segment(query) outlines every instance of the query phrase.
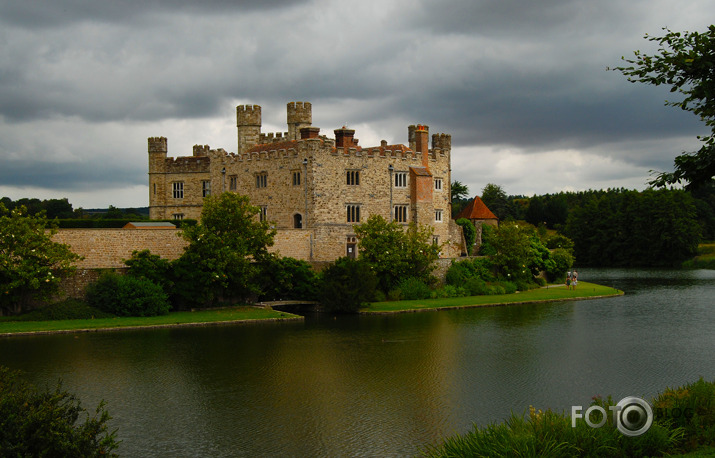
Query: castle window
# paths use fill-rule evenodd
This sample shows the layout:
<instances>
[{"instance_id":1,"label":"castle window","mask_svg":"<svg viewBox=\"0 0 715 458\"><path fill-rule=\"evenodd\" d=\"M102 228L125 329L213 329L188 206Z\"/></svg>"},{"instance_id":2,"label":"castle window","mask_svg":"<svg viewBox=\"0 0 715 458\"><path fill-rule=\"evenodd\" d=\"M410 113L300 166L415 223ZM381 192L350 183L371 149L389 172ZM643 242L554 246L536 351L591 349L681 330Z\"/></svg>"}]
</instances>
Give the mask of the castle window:
<instances>
[{"instance_id":1,"label":"castle window","mask_svg":"<svg viewBox=\"0 0 715 458\"><path fill-rule=\"evenodd\" d=\"M442 178L435 178L434 183L434 189L437 191L441 191L442 189Z\"/></svg>"},{"instance_id":2,"label":"castle window","mask_svg":"<svg viewBox=\"0 0 715 458\"><path fill-rule=\"evenodd\" d=\"M433 236L432 243L433 245L438 246L439 244L439 236Z\"/></svg>"},{"instance_id":3,"label":"castle window","mask_svg":"<svg viewBox=\"0 0 715 458\"><path fill-rule=\"evenodd\" d=\"M229 190L234 191L238 190L237 189L237 176L235 175L233 175L229 177Z\"/></svg>"},{"instance_id":4,"label":"castle window","mask_svg":"<svg viewBox=\"0 0 715 458\"><path fill-rule=\"evenodd\" d=\"M302 222L302 215L298 213L296 213L293 217L293 227L297 229L301 229L303 225Z\"/></svg>"},{"instance_id":5,"label":"castle window","mask_svg":"<svg viewBox=\"0 0 715 458\"><path fill-rule=\"evenodd\" d=\"M263 188L267 187L267 172L262 172L257 174L256 175L256 187L259 188Z\"/></svg>"},{"instance_id":6,"label":"castle window","mask_svg":"<svg viewBox=\"0 0 715 458\"><path fill-rule=\"evenodd\" d=\"M174 220L183 220L184 218L184 214L180 214L174 214L172 215Z\"/></svg>"},{"instance_id":7,"label":"castle window","mask_svg":"<svg viewBox=\"0 0 715 458\"><path fill-rule=\"evenodd\" d=\"M292 185L295 186L299 186L301 183L301 172L299 171L293 171L292 174Z\"/></svg>"},{"instance_id":8,"label":"castle window","mask_svg":"<svg viewBox=\"0 0 715 458\"><path fill-rule=\"evenodd\" d=\"M443 211L441 210L435 210L435 222L442 222L443 220Z\"/></svg>"},{"instance_id":9,"label":"castle window","mask_svg":"<svg viewBox=\"0 0 715 458\"><path fill-rule=\"evenodd\" d=\"M347 222L349 223L353 223L360 222L360 205L352 204L346 206L347 214Z\"/></svg>"},{"instance_id":10,"label":"castle window","mask_svg":"<svg viewBox=\"0 0 715 458\"><path fill-rule=\"evenodd\" d=\"M406 205L395 205L394 210L394 217L395 221L402 223L404 223L408 221L408 206Z\"/></svg>"},{"instance_id":11,"label":"castle window","mask_svg":"<svg viewBox=\"0 0 715 458\"><path fill-rule=\"evenodd\" d=\"M202 196L205 197L209 196L211 193L211 182L207 180L203 180L205 181L202 181Z\"/></svg>"},{"instance_id":12,"label":"castle window","mask_svg":"<svg viewBox=\"0 0 715 458\"><path fill-rule=\"evenodd\" d=\"M156 184L153 184L153 194L156 195Z\"/></svg>"},{"instance_id":13,"label":"castle window","mask_svg":"<svg viewBox=\"0 0 715 458\"><path fill-rule=\"evenodd\" d=\"M403 188L407 187L407 172L396 172L394 175L394 186L397 188Z\"/></svg>"},{"instance_id":14,"label":"castle window","mask_svg":"<svg viewBox=\"0 0 715 458\"><path fill-rule=\"evenodd\" d=\"M182 199L183 199L184 195L184 183L182 182L173 182L172 185L173 194L173 198Z\"/></svg>"},{"instance_id":15,"label":"castle window","mask_svg":"<svg viewBox=\"0 0 715 458\"><path fill-rule=\"evenodd\" d=\"M265 206L260 206L260 209L259 218L261 222L267 221L267 206L263 205Z\"/></svg>"},{"instance_id":16,"label":"castle window","mask_svg":"<svg viewBox=\"0 0 715 458\"><path fill-rule=\"evenodd\" d=\"M349 170L346 172L347 184L348 185L359 185L360 183L360 172L356 170Z\"/></svg>"}]
</instances>

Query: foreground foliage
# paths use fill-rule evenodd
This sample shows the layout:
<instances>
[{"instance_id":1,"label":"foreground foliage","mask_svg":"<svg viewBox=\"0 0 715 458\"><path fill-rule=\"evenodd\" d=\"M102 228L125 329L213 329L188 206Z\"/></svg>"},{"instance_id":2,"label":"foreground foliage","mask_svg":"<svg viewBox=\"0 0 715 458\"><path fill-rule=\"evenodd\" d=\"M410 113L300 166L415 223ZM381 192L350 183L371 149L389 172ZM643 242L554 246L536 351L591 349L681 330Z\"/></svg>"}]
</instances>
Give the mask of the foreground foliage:
<instances>
[{"instance_id":1,"label":"foreground foliage","mask_svg":"<svg viewBox=\"0 0 715 458\"><path fill-rule=\"evenodd\" d=\"M606 425L600 428L593 428L587 425L582 417L577 420L576 427L572 427L571 419L567 414L530 408L528 415L513 415L503 422L481 427L475 425L472 431L445 439L442 444L427 447L422 455L433 457L478 456L551 456L555 457L588 456L638 457L681 453L695 450L700 447L715 445L715 383L701 380L677 389L668 389L650 402L655 409L654 422L647 432L639 436L631 437L621 434L613 423L610 414ZM690 408L693 415L679 415L677 421L666 412L675 412L674 408ZM609 398L605 400L596 397L591 405L599 405L609 412L608 406L616 404Z\"/></svg>"},{"instance_id":2,"label":"foreground foliage","mask_svg":"<svg viewBox=\"0 0 715 458\"><path fill-rule=\"evenodd\" d=\"M104 408L104 403L100 403L92 414L86 411L75 396L62 389L60 382L53 391L40 392L20 378L19 374L0 365L0 456L6 457L17 456L82 457L115 456L112 452L118 445L115 439L115 432L109 432L107 423L111 417Z\"/></svg>"},{"instance_id":3,"label":"foreground foliage","mask_svg":"<svg viewBox=\"0 0 715 458\"><path fill-rule=\"evenodd\" d=\"M89 286L86 294L89 305L107 313L119 316L152 316L168 314L171 307L167 295L160 286L143 277L127 276L120 275L113 272L106 272L97 281Z\"/></svg>"},{"instance_id":4,"label":"foreground foliage","mask_svg":"<svg viewBox=\"0 0 715 458\"><path fill-rule=\"evenodd\" d=\"M704 143L698 152L683 153L675 158L675 172L661 172L651 181L651 185L662 186L683 183L689 188L712 184L715 173L715 86L713 71L715 63L715 25L710 25L705 32L675 32L666 28L663 36L655 37L645 36L648 41L656 43L660 48L652 56L635 50L633 59L623 59L630 65L625 67L616 67L632 82L639 82L656 86L666 85L671 87L670 92L678 92L684 96L682 100L666 101L667 105L691 112L700 118L712 130L710 135L697 137Z\"/></svg>"},{"instance_id":5,"label":"foreground foliage","mask_svg":"<svg viewBox=\"0 0 715 458\"><path fill-rule=\"evenodd\" d=\"M321 288L319 298L322 305L329 311L343 313L353 313L358 311L362 305L373 299L378 283L378 279L370 265L363 261L344 257L337 260L323 271Z\"/></svg>"}]
</instances>

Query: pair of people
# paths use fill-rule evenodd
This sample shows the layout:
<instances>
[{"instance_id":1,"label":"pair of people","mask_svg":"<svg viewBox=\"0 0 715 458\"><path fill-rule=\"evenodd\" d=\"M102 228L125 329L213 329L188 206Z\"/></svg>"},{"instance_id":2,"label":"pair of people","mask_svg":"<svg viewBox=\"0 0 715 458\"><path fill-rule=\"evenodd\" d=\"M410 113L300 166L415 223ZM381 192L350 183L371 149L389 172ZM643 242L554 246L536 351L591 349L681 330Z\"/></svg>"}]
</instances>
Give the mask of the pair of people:
<instances>
[{"instance_id":1,"label":"pair of people","mask_svg":"<svg viewBox=\"0 0 715 458\"><path fill-rule=\"evenodd\" d=\"M567 289L574 289L574 291L578 283L578 273L574 268L574 272L569 271L567 274L566 283Z\"/></svg>"}]
</instances>

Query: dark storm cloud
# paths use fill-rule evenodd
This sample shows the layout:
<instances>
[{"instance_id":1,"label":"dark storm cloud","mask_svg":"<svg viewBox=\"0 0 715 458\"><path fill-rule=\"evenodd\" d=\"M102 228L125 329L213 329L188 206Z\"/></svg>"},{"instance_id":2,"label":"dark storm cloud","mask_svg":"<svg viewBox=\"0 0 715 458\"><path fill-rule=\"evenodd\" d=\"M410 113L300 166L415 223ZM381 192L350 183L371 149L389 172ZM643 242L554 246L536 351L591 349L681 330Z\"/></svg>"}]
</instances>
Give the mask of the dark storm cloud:
<instances>
[{"instance_id":1,"label":"dark storm cloud","mask_svg":"<svg viewBox=\"0 0 715 458\"><path fill-rule=\"evenodd\" d=\"M152 18L166 14L209 14L216 15L277 9L298 6L306 2L298 0L203 0L199 2L191 0L130 0L114 1L72 0L52 1L48 2L4 0L0 4L0 22L31 29L38 29L48 27L64 27L77 22L92 21L114 23L131 21L148 16Z\"/></svg>"},{"instance_id":2,"label":"dark storm cloud","mask_svg":"<svg viewBox=\"0 0 715 458\"><path fill-rule=\"evenodd\" d=\"M355 134L364 146L384 138L404 144L408 124L428 123L432 132L452 133L456 179L465 180L459 173L493 174L493 182L518 183L520 178L504 171L521 169L518 161L553 160L555 150L598 162L573 183L606 177L610 168L619 166L614 181L670 165L675 155L692 147L695 135L704 133L702 124L691 115L662 105L668 91L628 83L622 74L605 70L620 64L620 57L647 46L643 33L657 34L663 26L700 30L715 10L706 0L636 0L625 3L614 0L545 0L539 3L513 0L366 0L361 2L307 1L73 1L17 2L0 1L0 186L37 186L51 189L78 188L99 182L120 186L146 182L145 137L165 134L170 140L171 154L189 154L193 142L235 150L235 104L261 104L265 129L285 130L285 105L291 101L312 101L314 123L327 136L343 124L366 126ZM508 159L507 166L472 167L473 151ZM98 180L93 172L105 173L110 168L113 176ZM31 168L44 169L33 176Z\"/></svg>"}]
</instances>

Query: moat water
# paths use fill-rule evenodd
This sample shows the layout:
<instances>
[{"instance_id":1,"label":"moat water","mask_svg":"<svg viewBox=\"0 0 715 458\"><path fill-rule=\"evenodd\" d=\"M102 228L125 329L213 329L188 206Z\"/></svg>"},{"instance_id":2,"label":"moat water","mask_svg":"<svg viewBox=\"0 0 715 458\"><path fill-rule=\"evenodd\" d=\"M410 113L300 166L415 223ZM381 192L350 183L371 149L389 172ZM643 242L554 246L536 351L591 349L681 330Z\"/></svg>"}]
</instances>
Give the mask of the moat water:
<instances>
[{"instance_id":1,"label":"moat water","mask_svg":"<svg viewBox=\"0 0 715 458\"><path fill-rule=\"evenodd\" d=\"M573 405L587 405L593 395L611 395L617 400L629 395L650 397L667 387L682 385L700 377L715 381L715 271L582 270L579 278L625 290L626 296L594 300L378 316L308 316L304 322L249 324L214 327L0 338L0 364L25 371L27 379L40 386L54 386L61 377L65 388L79 396L88 411L104 398L121 441L119 454L129 456L415 456L425 445L451 434L469 431L473 423L487 424L527 410L529 406L567 410Z\"/></svg>"}]
</instances>

